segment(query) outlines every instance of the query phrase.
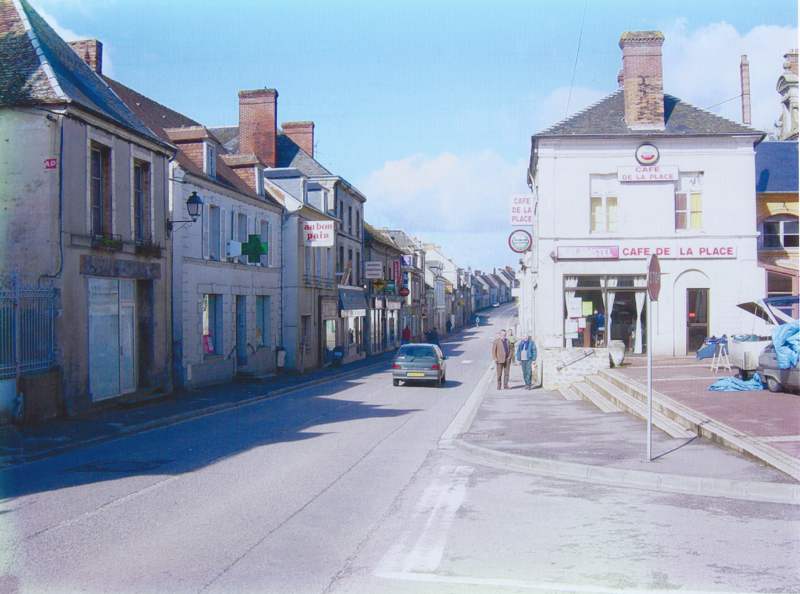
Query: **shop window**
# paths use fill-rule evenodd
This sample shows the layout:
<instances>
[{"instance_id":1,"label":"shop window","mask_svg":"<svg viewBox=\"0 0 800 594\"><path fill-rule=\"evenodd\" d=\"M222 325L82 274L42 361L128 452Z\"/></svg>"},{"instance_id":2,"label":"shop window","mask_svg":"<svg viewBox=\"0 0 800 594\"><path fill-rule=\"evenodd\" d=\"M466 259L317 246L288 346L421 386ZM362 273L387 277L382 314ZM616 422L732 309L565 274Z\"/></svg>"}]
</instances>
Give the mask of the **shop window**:
<instances>
[{"instance_id":1,"label":"shop window","mask_svg":"<svg viewBox=\"0 0 800 594\"><path fill-rule=\"evenodd\" d=\"M223 354L222 311L222 296L217 294L207 294L203 296L203 316L202 314L203 332L202 338L203 344L203 353L206 355L219 355Z\"/></svg>"},{"instance_id":2,"label":"shop window","mask_svg":"<svg viewBox=\"0 0 800 594\"><path fill-rule=\"evenodd\" d=\"M256 296L256 337L258 345L265 347L270 346L271 307L271 296Z\"/></svg>"},{"instance_id":3,"label":"shop window","mask_svg":"<svg viewBox=\"0 0 800 594\"><path fill-rule=\"evenodd\" d=\"M151 195L150 190L150 168L149 163L138 160L134 162L134 232L134 240L141 243L151 240L150 223Z\"/></svg>"},{"instance_id":4,"label":"shop window","mask_svg":"<svg viewBox=\"0 0 800 594\"><path fill-rule=\"evenodd\" d=\"M798 247L798 221L797 217L786 216L769 218L761 224L761 237L762 247L766 249L775 249L794 248Z\"/></svg>"},{"instance_id":5,"label":"shop window","mask_svg":"<svg viewBox=\"0 0 800 594\"><path fill-rule=\"evenodd\" d=\"M675 193L675 230L698 230L702 229L702 183L703 177L701 173L691 173L689 174L681 175L679 186Z\"/></svg>"},{"instance_id":6,"label":"shop window","mask_svg":"<svg viewBox=\"0 0 800 594\"><path fill-rule=\"evenodd\" d=\"M103 236L112 234L112 212L110 162L111 152L108 147L92 142L91 151L91 186L90 190L91 198L91 232L93 236Z\"/></svg>"}]
</instances>

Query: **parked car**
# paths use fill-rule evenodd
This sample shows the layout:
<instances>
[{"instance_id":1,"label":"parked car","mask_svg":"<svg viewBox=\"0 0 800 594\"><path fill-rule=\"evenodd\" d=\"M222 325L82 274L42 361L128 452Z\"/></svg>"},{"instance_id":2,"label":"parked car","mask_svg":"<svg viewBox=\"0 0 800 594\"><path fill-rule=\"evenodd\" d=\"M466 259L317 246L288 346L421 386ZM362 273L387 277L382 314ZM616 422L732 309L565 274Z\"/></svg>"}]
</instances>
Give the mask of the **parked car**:
<instances>
[{"instance_id":1,"label":"parked car","mask_svg":"<svg viewBox=\"0 0 800 594\"><path fill-rule=\"evenodd\" d=\"M763 321L764 325L757 331L758 335L735 336L728 340L728 348L731 365L739 370L740 375L745 378L751 376L760 366L760 357L772 343L771 334L774 327L783 323L791 322L797 315L798 296L786 296L784 297L769 297L739 304L737 306Z\"/></svg>"},{"instance_id":2,"label":"parked car","mask_svg":"<svg viewBox=\"0 0 800 594\"><path fill-rule=\"evenodd\" d=\"M800 368L796 367L788 369L780 369L778 365L775 348L771 343L764 350L759 358L758 372L762 379L766 384L770 392L780 392L787 391L800 392Z\"/></svg>"},{"instance_id":3,"label":"parked car","mask_svg":"<svg viewBox=\"0 0 800 594\"><path fill-rule=\"evenodd\" d=\"M446 382L446 357L437 345L424 343L410 344L401 346L393 360L392 367L393 386L399 386L401 381L405 383L420 381L427 382L433 381L440 387Z\"/></svg>"},{"instance_id":4,"label":"parked car","mask_svg":"<svg viewBox=\"0 0 800 594\"><path fill-rule=\"evenodd\" d=\"M496 302L492 304L492 307L496 308L500 306L501 305L497 302Z\"/></svg>"}]
</instances>

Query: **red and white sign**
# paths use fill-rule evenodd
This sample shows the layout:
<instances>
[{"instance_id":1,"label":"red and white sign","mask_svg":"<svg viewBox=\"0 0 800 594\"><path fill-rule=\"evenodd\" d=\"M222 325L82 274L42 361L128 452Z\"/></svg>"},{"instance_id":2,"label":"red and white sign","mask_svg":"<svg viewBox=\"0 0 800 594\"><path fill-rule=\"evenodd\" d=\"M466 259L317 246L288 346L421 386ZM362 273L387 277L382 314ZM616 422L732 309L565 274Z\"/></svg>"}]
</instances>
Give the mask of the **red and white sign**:
<instances>
[{"instance_id":1,"label":"red and white sign","mask_svg":"<svg viewBox=\"0 0 800 594\"><path fill-rule=\"evenodd\" d=\"M659 159L659 152L656 146L649 143L645 143L636 148L635 157L638 163L642 165L655 165Z\"/></svg>"},{"instance_id":2,"label":"red and white sign","mask_svg":"<svg viewBox=\"0 0 800 594\"><path fill-rule=\"evenodd\" d=\"M511 207L511 226L533 226L534 199L532 195L524 194L512 196Z\"/></svg>"},{"instance_id":3,"label":"red and white sign","mask_svg":"<svg viewBox=\"0 0 800 594\"><path fill-rule=\"evenodd\" d=\"M652 182L675 181L679 180L678 166L672 166L652 165L648 166L644 165L630 166L618 167L618 181L623 182Z\"/></svg>"},{"instance_id":4,"label":"red and white sign","mask_svg":"<svg viewBox=\"0 0 800 594\"><path fill-rule=\"evenodd\" d=\"M508 243L511 250L517 253L523 253L530 250L533 242L531 234L527 231L522 229L518 229L510 233L508 240Z\"/></svg>"},{"instance_id":5,"label":"red and white sign","mask_svg":"<svg viewBox=\"0 0 800 594\"><path fill-rule=\"evenodd\" d=\"M557 249L557 260L575 260L598 259L619 259L619 250L618 246L559 246Z\"/></svg>"},{"instance_id":6,"label":"red and white sign","mask_svg":"<svg viewBox=\"0 0 800 594\"><path fill-rule=\"evenodd\" d=\"M661 285L661 270L658 255L652 255L649 260L648 264L647 287L648 294L652 302L653 301L658 301Z\"/></svg>"},{"instance_id":7,"label":"red and white sign","mask_svg":"<svg viewBox=\"0 0 800 594\"><path fill-rule=\"evenodd\" d=\"M48 158L43 161L44 169L47 170L53 170L57 168L58 159L56 158Z\"/></svg>"},{"instance_id":8,"label":"red and white sign","mask_svg":"<svg viewBox=\"0 0 800 594\"><path fill-rule=\"evenodd\" d=\"M335 238L335 221L305 221L303 224L304 245L308 247L333 247Z\"/></svg>"},{"instance_id":9,"label":"red and white sign","mask_svg":"<svg viewBox=\"0 0 800 594\"><path fill-rule=\"evenodd\" d=\"M392 273L393 271L392 279L397 283L399 283L401 279L401 263L399 259L392 261Z\"/></svg>"}]
</instances>

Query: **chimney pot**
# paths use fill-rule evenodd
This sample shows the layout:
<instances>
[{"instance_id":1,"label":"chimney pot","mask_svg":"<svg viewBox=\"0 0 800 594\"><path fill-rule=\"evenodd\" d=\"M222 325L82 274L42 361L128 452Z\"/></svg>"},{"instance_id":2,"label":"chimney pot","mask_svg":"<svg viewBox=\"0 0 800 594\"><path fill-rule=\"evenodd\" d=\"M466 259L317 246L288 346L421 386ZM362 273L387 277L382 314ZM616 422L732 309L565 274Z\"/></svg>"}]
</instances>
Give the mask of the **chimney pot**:
<instances>
[{"instance_id":1,"label":"chimney pot","mask_svg":"<svg viewBox=\"0 0 800 594\"><path fill-rule=\"evenodd\" d=\"M750 84L749 61L747 55L742 55L740 63L740 81L741 93L742 121L744 125L751 125L751 103Z\"/></svg>"},{"instance_id":2,"label":"chimney pot","mask_svg":"<svg viewBox=\"0 0 800 594\"><path fill-rule=\"evenodd\" d=\"M284 122L281 126L285 135L289 137L292 141L312 157L314 156L314 131L315 125L313 121L296 121L294 122Z\"/></svg>"},{"instance_id":3,"label":"chimney pot","mask_svg":"<svg viewBox=\"0 0 800 594\"><path fill-rule=\"evenodd\" d=\"M95 39L86 39L69 42L70 47L77 53L79 57L91 67L97 74L102 75L102 54L103 46L101 42Z\"/></svg>"},{"instance_id":4,"label":"chimney pot","mask_svg":"<svg viewBox=\"0 0 800 594\"><path fill-rule=\"evenodd\" d=\"M276 143L277 127L277 103L278 93L276 89L239 90L239 128L240 144L239 153L244 154L255 154L267 167L277 167L277 147Z\"/></svg>"},{"instance_id":5,"label":"chimney pot","mask_svg":"<svg viewBox=\"0 0 800 594\"><path fill-rule=\"evenodd\" d=\"M623 80L625 115L626 124L630 129L645 130L661 130L665 127L662 64L662 46L665 38L660 31L634 31L623 33L618 43L623 53Z\"/></svg>"}]
</instances>

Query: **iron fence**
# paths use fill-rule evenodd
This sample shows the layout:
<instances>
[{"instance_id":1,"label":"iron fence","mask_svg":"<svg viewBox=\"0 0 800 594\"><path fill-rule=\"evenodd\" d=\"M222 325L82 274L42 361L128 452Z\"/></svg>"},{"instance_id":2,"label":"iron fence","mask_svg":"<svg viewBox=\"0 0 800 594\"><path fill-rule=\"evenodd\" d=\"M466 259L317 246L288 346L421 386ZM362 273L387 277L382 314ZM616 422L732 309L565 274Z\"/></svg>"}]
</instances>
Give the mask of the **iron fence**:
<instances>
[{"instance_id":1,"label":"iron fence","mask_svg":"<svg viewBox=\"0 0 800 594\"><path fill-rule=\"evenodd\" d=\"M55 361L55 289L27 288L13 285L10 290L0 290L0 379L15 377L23 373L51 368Z\"/></svg>"}]
</instances>

